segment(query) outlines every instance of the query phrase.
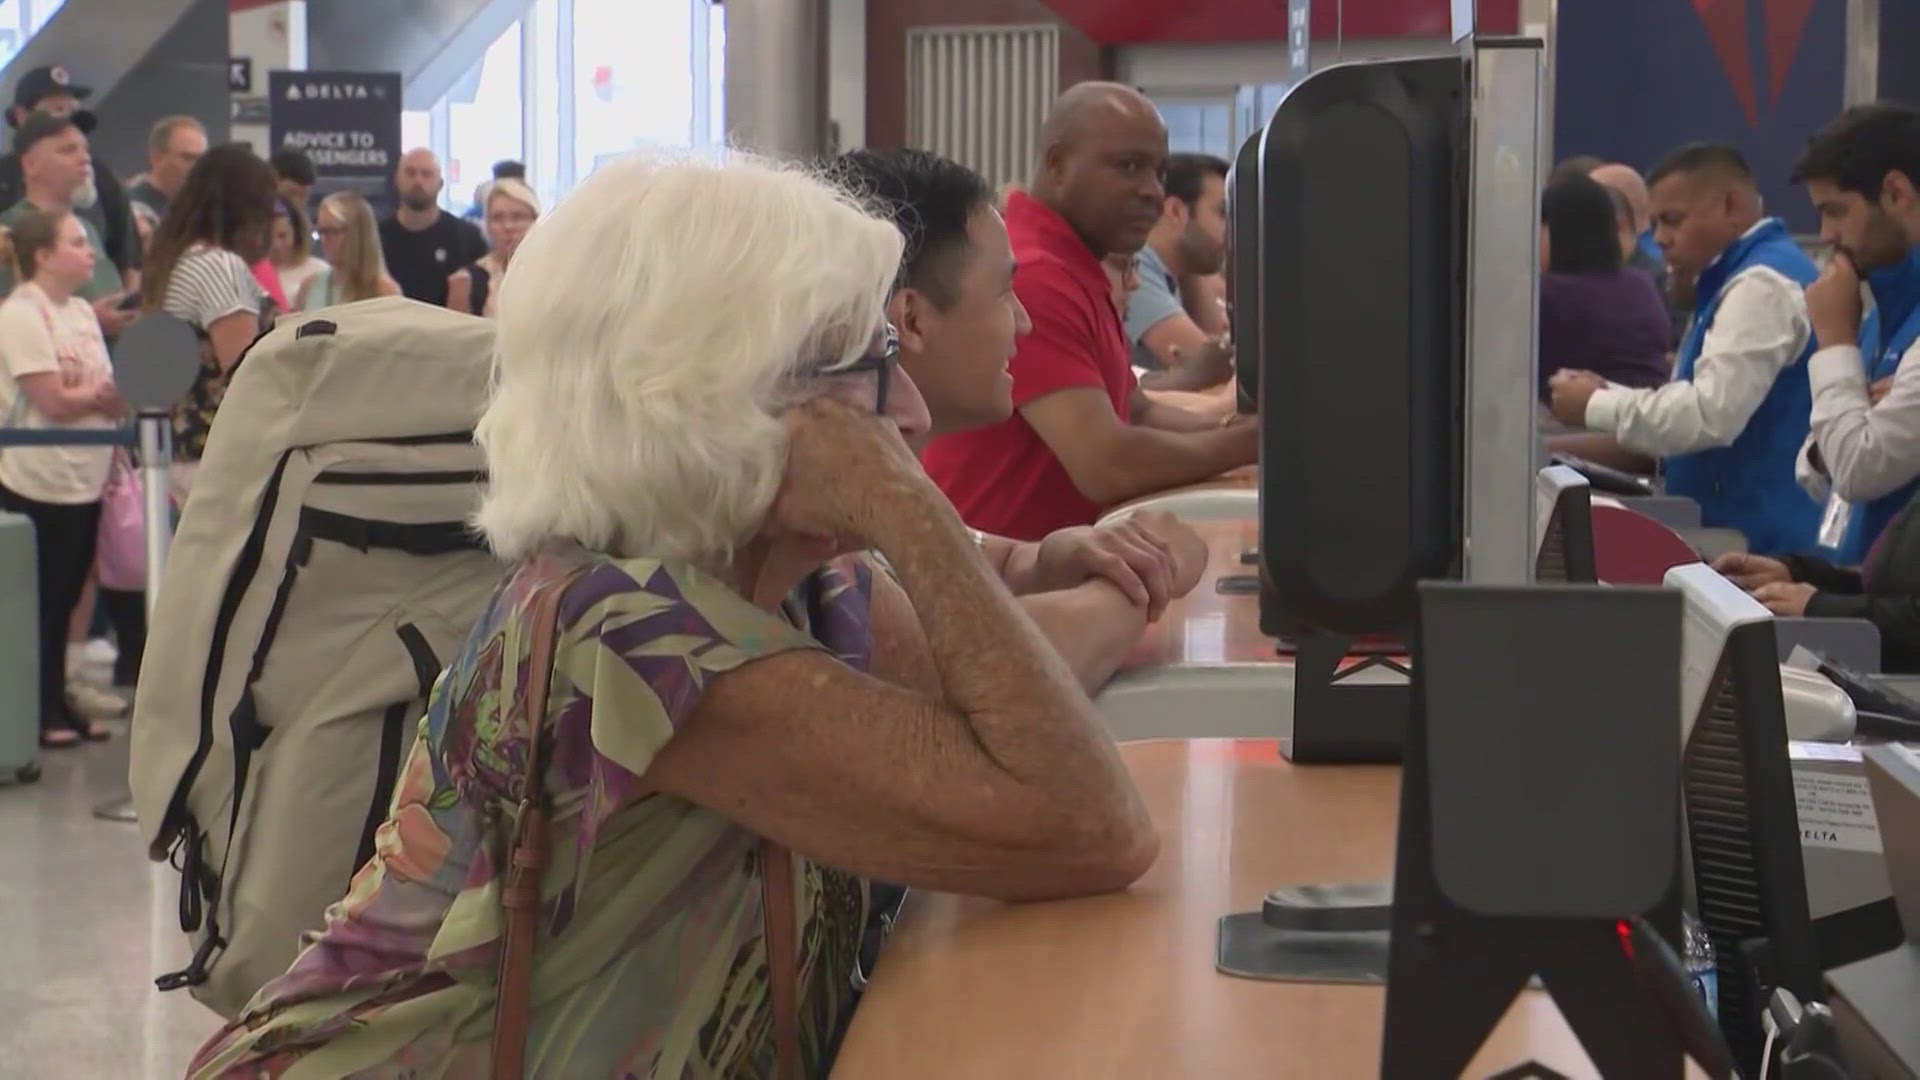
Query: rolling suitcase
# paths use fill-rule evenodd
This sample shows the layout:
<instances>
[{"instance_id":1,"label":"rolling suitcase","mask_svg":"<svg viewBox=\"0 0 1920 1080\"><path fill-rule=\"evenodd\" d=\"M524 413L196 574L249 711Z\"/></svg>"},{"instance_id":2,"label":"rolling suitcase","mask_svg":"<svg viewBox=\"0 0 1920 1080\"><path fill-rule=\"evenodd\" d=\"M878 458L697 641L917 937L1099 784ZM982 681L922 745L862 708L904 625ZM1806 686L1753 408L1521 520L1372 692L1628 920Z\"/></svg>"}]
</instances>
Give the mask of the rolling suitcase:
<instances>
[{"instance_id":1,"label":"rolling suitcase","mask_svg":"<svg viewBox=\"0 0 1920 1080\"><path fill-rule=\"evenodd\" d=\"M39 779L39 717L37 548L34 528L29 518L0 510L0 783L15 782L27 783Z\"/></svg>"}]
</instances>

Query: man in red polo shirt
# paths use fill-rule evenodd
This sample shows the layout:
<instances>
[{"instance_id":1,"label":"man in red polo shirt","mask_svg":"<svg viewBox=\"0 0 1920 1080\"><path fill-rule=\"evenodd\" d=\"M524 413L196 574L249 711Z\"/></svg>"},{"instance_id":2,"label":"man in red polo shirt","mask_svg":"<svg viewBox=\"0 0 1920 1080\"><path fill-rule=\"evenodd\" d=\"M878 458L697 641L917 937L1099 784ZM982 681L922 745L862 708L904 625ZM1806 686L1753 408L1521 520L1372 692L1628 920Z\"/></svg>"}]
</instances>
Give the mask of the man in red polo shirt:
<instances>
[{"instance_id":1,"label":"man in red polo shirt","mask_svg":"<svg viewBox=\"0 0 1920 1080\"><path fill-rule=\"evenodd\" d=\"M1140 250L1160 216L1165 196L1159 176L1167 158L1167 131L1150 101L1129 87L1107 83L1084 83L1069 89L1056 103L1042 132L1041 165L1028 191L1010 194L1005 217L1018 267L1013 288L1033 323L1009 366L1017 413L1000 424L936 438L922 457L928 471L973 528L1019 540L1036 540L1055 530L1094 522L1104 508L1139 496L1204 480L1257 459L1257 426L1246 418L1222 425L1192 413L1150 402L1140 393L1130 362L1130 349L1101 259Z\"/></svg>"}]
</instances>

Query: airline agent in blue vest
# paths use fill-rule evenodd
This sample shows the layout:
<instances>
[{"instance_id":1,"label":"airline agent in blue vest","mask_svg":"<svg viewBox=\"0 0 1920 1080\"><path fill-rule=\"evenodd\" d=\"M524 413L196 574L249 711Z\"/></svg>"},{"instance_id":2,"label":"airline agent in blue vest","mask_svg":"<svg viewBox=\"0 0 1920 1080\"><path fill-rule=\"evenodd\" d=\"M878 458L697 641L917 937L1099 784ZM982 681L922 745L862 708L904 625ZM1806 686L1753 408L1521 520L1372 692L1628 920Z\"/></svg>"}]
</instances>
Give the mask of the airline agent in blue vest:
<instances>
[{"instance_id":1,"label":"airline agent in blue vest","mask_svg":"<svg viewBox=\"0 0 1920 1080\"><path fill-rule=\"evenodd\" d=\"M1807 295L1810 316L1821 348L1809 365L1812 396L1811 437L1800 463L1800 481L1819 499L1831 494L1851 504L1844 532L1834 550L1841 565L1861 566L1872 543L1920 490L1920 190L1920 114L1887 104L1852 108L1812 140L1795 173L1821 215L1823 239L1836 249L1835 258ZM1874 298L1874 309L1863 318L1862 275Z\"/></svg>"},{"instance_id":2,"label":"airline agent in blue vest","mask_svg":"<svg viewBox=\"0 0 1920 1080\"><path fill-rule=\"evenodd\" d=\"M1564 422L1614 436L1623 448L1661 458L1668 492L1695 499L1706 526L1739 530L1756 554L1783 555L1815 550L1822 507L1795 483L1794 462L1809 431L1810 396L1806 361L1813 341L1803 288L1817 278L1817 270L1779 220L1764 217L1751 171L1736 149L1698 143L1674 152L1651 174L1655 231L1675 280L1696 282L1693 325L1681 345L1673 380L1661 388L1629 389L1611 385L1590 372L1562 371L1549 381L1553 412Z\"/></svg>"}]
</instances>

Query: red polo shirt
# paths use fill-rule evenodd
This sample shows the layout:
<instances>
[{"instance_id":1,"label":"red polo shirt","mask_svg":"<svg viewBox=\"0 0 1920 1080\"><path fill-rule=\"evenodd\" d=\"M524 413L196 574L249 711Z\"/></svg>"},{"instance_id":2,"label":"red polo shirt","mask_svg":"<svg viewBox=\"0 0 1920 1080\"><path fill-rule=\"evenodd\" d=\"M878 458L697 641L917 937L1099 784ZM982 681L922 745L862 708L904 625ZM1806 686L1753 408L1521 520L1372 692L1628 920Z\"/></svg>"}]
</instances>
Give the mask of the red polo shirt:
<instances>
[{"instance_id":1,"label":"red polo shirt","mask_svg":"<svg viewBox=\"0 0 1920 1080\"><path fill-rule=\"evenodd\" d=\"M1103 265L1061 216L1022 191L1010 195L1005 218L1018 268L1013 285L1033 324L1010 364L1016 413L999 425L935 438L922 456L927 471L974 529L1019 540L1037 540L1060 528L1093 523L1104 508L1081 495L1053 451L1018 411L1018 407L1061 390L1089 387L1104 390L1122 424L1130 422L1130 406L1137 382L1130 363L1130 349Z\"/></svg>"}]
</instances>

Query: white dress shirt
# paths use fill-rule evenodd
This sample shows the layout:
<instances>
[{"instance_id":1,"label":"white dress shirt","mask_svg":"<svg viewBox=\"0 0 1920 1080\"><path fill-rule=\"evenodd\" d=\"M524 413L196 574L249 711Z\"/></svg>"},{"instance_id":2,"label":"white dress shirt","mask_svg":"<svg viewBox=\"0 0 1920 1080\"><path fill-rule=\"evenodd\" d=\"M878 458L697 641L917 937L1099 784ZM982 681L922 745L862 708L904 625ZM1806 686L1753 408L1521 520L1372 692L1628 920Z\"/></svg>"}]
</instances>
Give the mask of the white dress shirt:
<instances>
[{"instance_id":1,"label":"white dress shirt","mask_svg":"<svg viewBox=\"0 0 1920 1080\"><path fill-rule=\"evenodd\" d=\"M1586 427L1614 435L1623 447L1655 457L1678 456L1729 445L1738 438L1782 371L1800 357L1812 335L1803 286L1769 266L1751 266L1737 274L1723 287L1723 296L1704 339L1691 380L1676 380L1658 388L1634 389L1610 386L1593 393L1586 410Z\"/></svg>"},{"instance_id":2,"label":"white dress shirt","mask_svg":"<svg viewBox=\"0 0 1920 1080\"><path fill-rule=\"evenodd\" d=\"M1870 403L1862 352L1857 345L1833 345L1818 351L1808 365L1812 392L1811 435L1800 456L1795 476L1814 498L1824 500L1832 493L1852 502L1863 502L1889 494L1920 473L1920 342L1915 342L1900 359L1889 393L1877 404ZM1808 452L1817 445L1827 474L1815 470Z\"/></svg>"}]
</instances>

